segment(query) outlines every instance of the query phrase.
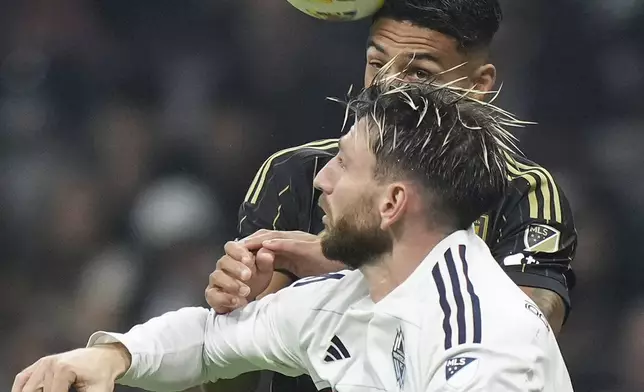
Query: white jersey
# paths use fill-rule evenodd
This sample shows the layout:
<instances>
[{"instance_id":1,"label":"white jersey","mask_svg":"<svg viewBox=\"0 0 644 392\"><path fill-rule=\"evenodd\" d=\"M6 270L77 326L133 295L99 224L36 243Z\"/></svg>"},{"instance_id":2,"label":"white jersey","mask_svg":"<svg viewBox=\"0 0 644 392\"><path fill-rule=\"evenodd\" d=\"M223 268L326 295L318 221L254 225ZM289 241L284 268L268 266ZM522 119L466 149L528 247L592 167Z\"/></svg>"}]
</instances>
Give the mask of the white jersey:
<instances>
[{"instance_id":1,"label":"white jersey","mask_svg":"<svg viewBox=\"0 0 644 392\"><path fill-rule=\"evenodd\" d=\"M554 336L545 318L530 299L508 278L491 255L485 243L470 231L460 231L452 234L436 246L410 277L379 302L374 303L369 296L367 282L360 271L347 271L301 280L276 294L268 296L228 315L219 315L202 308L187 308L155 318L125 334L98 332L91 337L90 344L121 341L132 352L132 365L119 383L157 391L180 390L209 381L234 377L242 373L263 369L275 371L291 376L309 373L318 388L336 391L451 391L515 391L570 392L572 388L566 367Z\"/></svg>"}]
</instances>

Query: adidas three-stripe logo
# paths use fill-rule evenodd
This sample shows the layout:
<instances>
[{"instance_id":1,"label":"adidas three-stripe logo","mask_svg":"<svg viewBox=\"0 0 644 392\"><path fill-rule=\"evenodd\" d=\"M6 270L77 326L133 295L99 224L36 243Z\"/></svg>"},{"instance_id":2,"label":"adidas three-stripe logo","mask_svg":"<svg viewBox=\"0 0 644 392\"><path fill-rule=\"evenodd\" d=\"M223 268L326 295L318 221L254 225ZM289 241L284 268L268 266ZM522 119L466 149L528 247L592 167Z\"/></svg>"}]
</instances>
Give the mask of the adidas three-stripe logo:
<instances>
[{"instance_id":1,"label":"adidas three-stripe logo","mask_svg":"<svg viewBox=\"0 0 644 392\"><path fill-rule=\"evenodd\" d=\"M330 346L326 349L326 355L324 359L325 362L331 362L339 360L344 359L350 358L350 354L344 345L336 335L333 336Z\"/></svg>"},{"instance_id":2,"label":"adidas three-stripe logo","mask_svg":"<svg viewBox=\"0 0 644 392\"><path fill-rule=\"evenodd\" d=\"M480 300L474 289L468 274L468 266L466 258L466 245L459 245L457 256L451 248L444 253L444 260L436 264L432 271L433 278L439 294L439 303L443 313L443 327L445 335L444 347L447 350L454 346L466 343L481 343L482 333Z\"/></svg>"}]
</instances>

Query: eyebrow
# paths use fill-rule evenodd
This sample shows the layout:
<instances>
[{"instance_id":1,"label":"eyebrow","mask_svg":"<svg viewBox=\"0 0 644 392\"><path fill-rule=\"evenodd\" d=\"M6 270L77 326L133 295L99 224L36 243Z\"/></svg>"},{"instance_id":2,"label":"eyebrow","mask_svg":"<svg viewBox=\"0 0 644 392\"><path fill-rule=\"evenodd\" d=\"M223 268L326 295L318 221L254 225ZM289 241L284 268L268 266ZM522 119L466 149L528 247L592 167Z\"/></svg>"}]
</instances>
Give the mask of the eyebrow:
<instances>
[{"instance_id":1,"label":"eyebrow","mask_svg":"<svg viewBox=\"0 0 644 392\"><path fill-rule=\"evenodd\" d=\"M428 52L412 52L405 55L409 60L428 61L439 62L436 56ZM372 48L376 49L379 52L387 56L387 52L385 48L377 43L370 37L367 42L367 49Z\"/></svg>"},{"instance_id":2,"label":"eyebrow","mask_svg":"<svg viewBox=\"0 0 644 392\"><path fill-rule=\"evenodd\" d=\"M338 140L338 154L342 153L344 161L345 160L349 160L350 158L349 154L347 154L347 150L346 149L347 147L346 142L346 138L350 136L346 135L339 139ZM351 137L355 136L356 135L352 135Z\"/></svg>"}]
</instances>

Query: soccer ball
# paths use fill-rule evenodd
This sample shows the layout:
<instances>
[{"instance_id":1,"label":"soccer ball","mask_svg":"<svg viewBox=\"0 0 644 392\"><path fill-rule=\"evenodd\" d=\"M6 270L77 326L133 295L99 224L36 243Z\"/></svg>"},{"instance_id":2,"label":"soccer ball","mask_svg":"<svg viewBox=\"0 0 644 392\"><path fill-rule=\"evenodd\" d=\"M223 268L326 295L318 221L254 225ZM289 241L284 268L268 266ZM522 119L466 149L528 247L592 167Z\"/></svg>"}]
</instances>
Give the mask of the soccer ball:
<instances>
[{"instance_id":1,"label":"soccer ball","mask_svg":"<svg viewBox=\"0 0 644 392\"><path fill-rule=\"evenodd\" d=\"M385 0L286 0L293 6L303 12L315 18L330 21L355 21L372 15L378 11L383 5Z\"/></svg>"}]
</instances>

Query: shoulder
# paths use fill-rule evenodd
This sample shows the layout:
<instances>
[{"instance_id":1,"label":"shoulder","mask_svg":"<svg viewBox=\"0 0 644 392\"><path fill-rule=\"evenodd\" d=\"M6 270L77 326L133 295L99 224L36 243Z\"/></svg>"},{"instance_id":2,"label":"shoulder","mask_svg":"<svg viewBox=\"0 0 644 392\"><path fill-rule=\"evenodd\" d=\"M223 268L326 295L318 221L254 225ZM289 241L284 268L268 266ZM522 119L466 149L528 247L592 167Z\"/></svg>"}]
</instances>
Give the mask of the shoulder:
<instances>
[{"instance_id":1,"label":"shoulder","mask_svg":"<svg viewBox=\"0 0 644 392\"><path fill-rule=\"evenodd\" d=\"M290 183L293 177L313 177L320 168L337 153L338 147L338 139L324 139L284 149L277 152L268 157L259 168L248 190L244 200L254 203L258 200L267 182L275 181L279 182Z\"/></svg>"},{"instance_id":2,"label":"shoulder","mask_svg":"<svg viewBox=\"0 0 644 392\"><path fill-rule=\"evenodd\" d=\"M327 301L337 295L339 289L343 289L343 297L351 297L352 292L356 291L365 286L362 275L359 271L344 270L342 271L316 276L303 278L296 281L285 289L291 296L312 298L314 303L318 298L323 301Z\"/></svg>"},{"instance_id":3,"label":"shoulder","mask_svg":"<svg viewBox=\"0 0 644 392\"><path fill-rule=\"evenodd\" d=\"M460 293L452 292L455 288L454 281L446 282L447 290L439 296L439 312L430 312L434 317L424 317L425 330L436 331L431 337L427 337L424 345L434 347L439 356L443 355L450 357L464 350L468 350L474 347L484 347L492 352L506 352L518 347L530 347L546 349L550 336L554 337L552 330L545 316L529 297L508 280L503 280L496 274L489 276L490 283L482 283L482 275L471 277L471 283L465 283L470 289L462 288Z\"/></svg>"},{"instance_id":4,"label":"shoulder","mask_svg":"<svg viewBox=\"0 0 644 392\"><path fill-rule=\"evenodd\" d=\"M571 214L567 199L562 189L551 172L542 166L519 155L507 155L507 169L512 183L506 194L504 202L515 206L517 199L521 203L527 203L527 211L531 219L540 219L562 223L571 219Z\"/></svg>"},{"instance_id":5,"label":"shoulder","mask_svg":"<svg viewBox=\"0 0 644 392\"><path fill-rule=\"evenodd\" d=\"M300 162L313 160L316 158L333 156L338 150L338 138L333 138L331 139L327 139L319 140L296 146L280 150L268 157L262 166L263 167L268 167L277 165L294 160Z\"/></svg>"},{"instance_id":6,"label":"shoulder","mask_svg":"<svg viewBox=\"0 0 644 392\"><path fill-rule=\"evenodd\" d=\"M273 295L278 296L282 308L296 317L303 324L310 324L311 320L318 318L325 313L341 314L360 298L368 294L367 288L362 275L359 271L344 270L343 271L312 277L303 278L295 282L286 288Z\"/></svg>"},{"instance_id":7,"label":"shoulder","mask_svg":"<svg viewBox=\"0 0 644 392\"><path fill-rule=\"evenodd\" d=\"M470 230L454 237L454 241L450 241L450 246L432 269L432 273L439 299L436 308L442 316L431 322L444 331L446 348L465 343L480 343L498 333L500 338L506 333L515 329L529 329L528 324L536 328L541 328L539 317L532 314L533 304L522 290L511 281L495 260L486 244Z\"/></svg>"},{"instance_id":8,"label":"shoulder","mask_svg":"<svg viewBox=\"0 0 644 392\"><path fill-rule=\"evenodd\" d=\"M506 164L510 178L515 185L522 184L522 188L533 188L539 185L547 186L551 188L559 188L554 175L547 169L541 165L521 155L513 154L514 155L507 155Z\"/></svg>"}]
</instances>

